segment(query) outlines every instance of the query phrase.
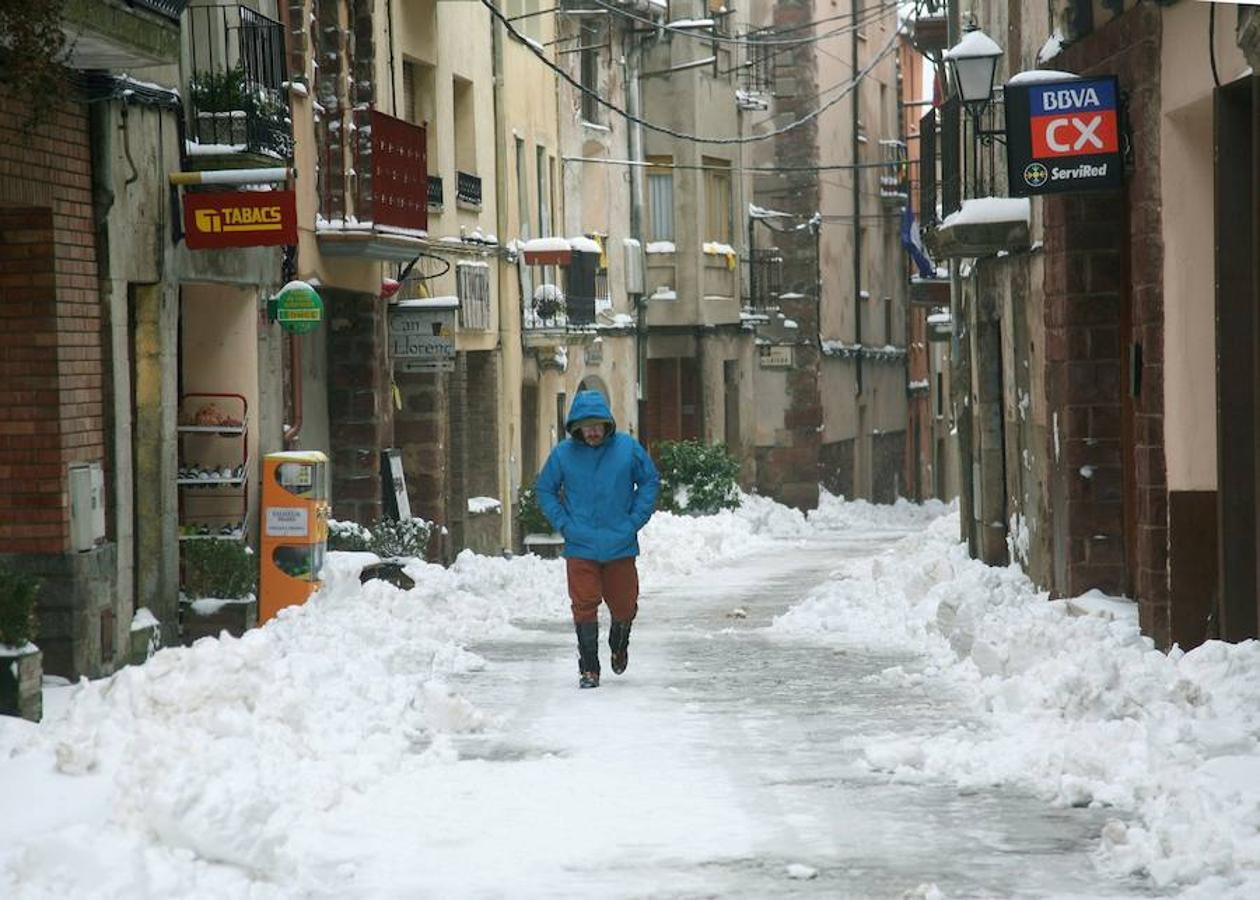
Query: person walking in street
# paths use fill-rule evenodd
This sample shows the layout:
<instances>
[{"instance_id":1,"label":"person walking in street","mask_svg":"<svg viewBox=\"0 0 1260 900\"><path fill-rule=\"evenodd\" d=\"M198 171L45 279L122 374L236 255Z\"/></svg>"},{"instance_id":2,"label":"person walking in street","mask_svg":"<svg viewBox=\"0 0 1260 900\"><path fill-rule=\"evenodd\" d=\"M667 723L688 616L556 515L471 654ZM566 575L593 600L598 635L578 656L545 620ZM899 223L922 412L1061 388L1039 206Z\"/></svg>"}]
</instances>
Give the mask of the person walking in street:
<instances>
[{"instance_id":1,"label":"person walking in street","mask_svg":"<svg viewBox=\"0 0 1260 900\"><path fill-rule=\"evenodd\" d=\"M549 521L564 537L568 587L579 652L580 688L597 688L600 678L598 609L602 600L608 605L611 616L609 640L612 670L618 675L627 669L630 630L637 613L639 588L636 558L639 552L637 533L646 525L654 511L659 488L659 475L647 451L631 436L619 431L603 394L587 390L577 392L564 426L570 437L556 444L541 471L535 485L539 505Z\"/></svg>"}]
</instances>

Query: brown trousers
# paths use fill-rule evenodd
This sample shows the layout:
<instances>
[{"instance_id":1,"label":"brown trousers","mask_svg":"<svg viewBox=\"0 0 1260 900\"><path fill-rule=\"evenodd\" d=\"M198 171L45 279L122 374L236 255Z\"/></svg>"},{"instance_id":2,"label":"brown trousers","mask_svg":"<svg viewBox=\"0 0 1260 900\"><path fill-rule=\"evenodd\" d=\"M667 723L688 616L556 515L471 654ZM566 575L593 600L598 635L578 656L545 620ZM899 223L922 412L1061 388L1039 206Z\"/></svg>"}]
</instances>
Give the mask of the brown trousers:
<instances>
[{"instance_id":1,"label":"brown trousers","mask_svg":"<svg viewBox=\"0 0 1260 900\"><path fill-rule=\"evenodd\" d=\"M582 559L566 558L568 587L574 623L593 622L598 620L598 609L601 601L607 602L613 621L630 622L636 617L639 586L635 557L627 557L603 563Z\"/></svg>"}]
</instances>

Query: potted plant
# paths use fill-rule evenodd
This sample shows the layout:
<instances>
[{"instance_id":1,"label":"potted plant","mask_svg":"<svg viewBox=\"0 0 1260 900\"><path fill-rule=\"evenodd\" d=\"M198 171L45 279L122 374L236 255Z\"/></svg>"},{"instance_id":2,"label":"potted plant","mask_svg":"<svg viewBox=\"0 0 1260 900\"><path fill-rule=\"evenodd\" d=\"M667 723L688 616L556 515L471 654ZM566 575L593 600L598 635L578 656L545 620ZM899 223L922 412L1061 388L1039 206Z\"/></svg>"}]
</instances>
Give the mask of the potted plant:
<instances>
[{"instance_id":1,"label":"potted plant","mask_svg":"<svg viewBox=\"0 0 1260 900\"><path fill-rule=\"evenodd\" d=\"M563 537L554 531L537 501L536 490L532 485L520 489L517 506L517 520L525 552L549 558L558 557L563 550L564 542Z\"/></svg>"},{"instance_id":2,"label":"potted plant","mask_svg":"<svg viewBox=\"0 0 1260 900\"><path fill-rule=\"evenodd\" d=\"M723 509L732 509L740 506L739 483L740 465L723 444L707 445L695 440L657 442L655 446L661 480L659 508L676 514L697 515L712 515Z\"/></svg>"},{"instance_id":3,"label":"potted plant","mask_svg":"<svg viewBox=\"0 0 1260 900\"><path fill-rule=\"evenodd\" d=\"M35 577L0 566L0 714L19 716L37 722L42 716L42 654L33 642L37 633L36 602L40 583Z\"/></svg>"},{"instance_id":4,"label":"potted plant","mask_svg":"<svg viewBox=\"0 0 1260 900\"><path fill-rule=\"evenodd\" d=\"M246 120L250 113L252 105L247 83L247 73L242 65L233 69L220 71L208 70L195 73L189 81L189 97L196 116L198 141L209 144L244 144L246 140Z\"/></svg>"},{"instance_id":5,"label":"potted plant","mask_svg":"<svg viewBox=\"0 0 1260 900\"><path fill-rule=\"evenodd\" d=\"M182 543L181 636L185 643L191 643L198 638L206 636L216 637L224 630L237 637L257 624L257 600L258 567L256 558L250 547L236 540L210 538Z\"/></svg>"}]
</instances>

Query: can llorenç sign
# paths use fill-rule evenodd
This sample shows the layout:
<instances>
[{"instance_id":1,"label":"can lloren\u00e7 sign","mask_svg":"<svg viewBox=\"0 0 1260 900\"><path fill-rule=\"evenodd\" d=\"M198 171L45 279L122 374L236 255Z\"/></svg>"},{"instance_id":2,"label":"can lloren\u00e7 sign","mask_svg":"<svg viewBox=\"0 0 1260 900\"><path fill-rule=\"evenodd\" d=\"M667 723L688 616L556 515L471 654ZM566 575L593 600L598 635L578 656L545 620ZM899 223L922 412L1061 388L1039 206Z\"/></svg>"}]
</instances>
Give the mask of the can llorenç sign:
<instances>
[{"instance_id":1,"label":"can lloren\u00e7 sign","mask_svg":"<svg viewBox=\"0 0 1260 900\"><path fill-rule=\"evenodd\" d=\"M287 331L297 334L304 334L315 330L323 320L324 307L321 299L312 286L303 281L291 281L282 288L268 304L271 319L278 322Z\"/></svg>"},{"instance_id":2,"label":"can lloren\u00e7 sign","mask_svg":"<svg viewBox=\"0 0 1260 900\"><path fill-rule=\"evenodd\" d=\"M191 249L286 245L297 244L295 191L289 190L190 193L184 195L184 224L186 245Z\"/></svg>"}]
</instances>

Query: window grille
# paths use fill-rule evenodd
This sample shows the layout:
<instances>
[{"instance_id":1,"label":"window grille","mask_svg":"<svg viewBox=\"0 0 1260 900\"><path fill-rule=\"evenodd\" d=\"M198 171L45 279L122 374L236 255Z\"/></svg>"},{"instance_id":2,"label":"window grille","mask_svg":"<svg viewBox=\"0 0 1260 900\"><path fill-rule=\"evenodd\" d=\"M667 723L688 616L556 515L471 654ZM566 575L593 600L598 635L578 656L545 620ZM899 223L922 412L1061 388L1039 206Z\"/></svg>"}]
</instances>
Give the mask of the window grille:
<instances>
[{"instance_id":1,"label":"window grille","mask_svg":"<svg viewBox=\"0 0 1260 900\"><path fill-rule=\"evenodd\" d=\"M460 301L459 314L461 328L474 330L487 330L491 328L490 290L489 283L489 267L484 263L460 263L456 265L457 293Z\"/></svg>"}]
</instances>

